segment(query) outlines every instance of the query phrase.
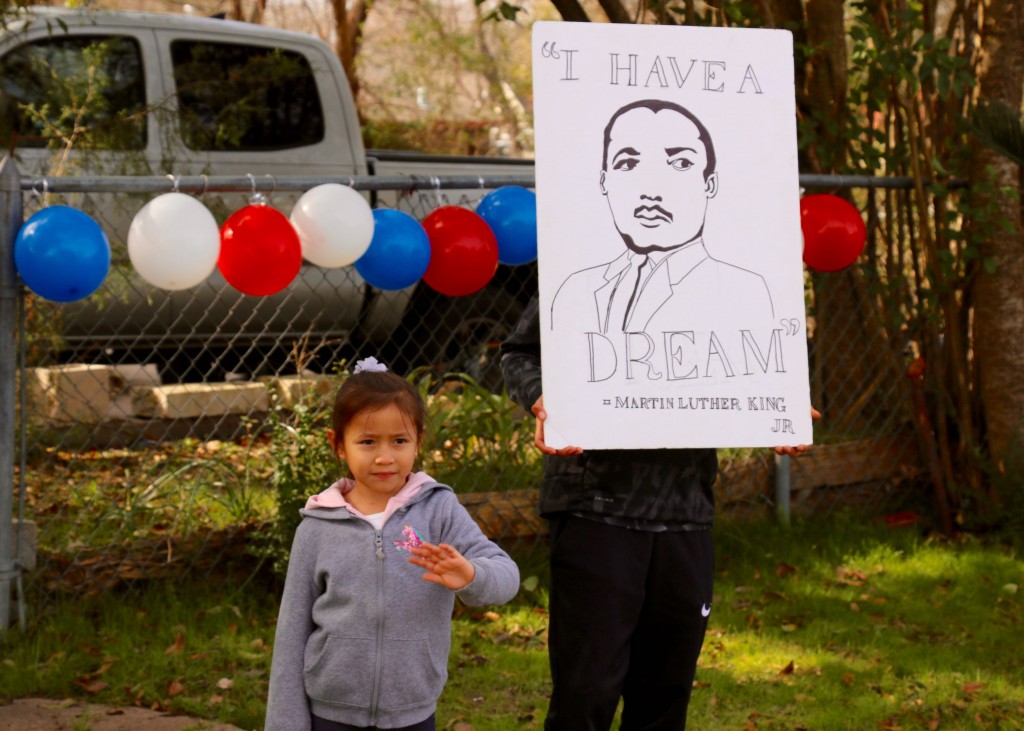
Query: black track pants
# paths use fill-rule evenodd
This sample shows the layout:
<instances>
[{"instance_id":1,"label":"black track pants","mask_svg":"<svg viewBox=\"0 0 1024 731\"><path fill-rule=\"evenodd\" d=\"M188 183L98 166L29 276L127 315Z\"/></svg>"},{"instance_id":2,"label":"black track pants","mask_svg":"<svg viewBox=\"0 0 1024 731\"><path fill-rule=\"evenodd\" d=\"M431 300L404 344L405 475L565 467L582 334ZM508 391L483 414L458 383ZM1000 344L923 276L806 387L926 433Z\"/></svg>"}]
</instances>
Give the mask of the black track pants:
<instances>
[{"instance_id":1,"label":"black track pants","mask_svg":"<svg viewBox=\"0 0 1024 731\"><path fill-rule=\"evenodd\" d=\"M687 708L712 601L713 553L711 531L647 532L622 528L568 515L551 521L551 580L549 649L553 690L545 731L608 731L621 695L624 700L621 731L680 731L685 728Z\"/></svg>"}]
</instances>

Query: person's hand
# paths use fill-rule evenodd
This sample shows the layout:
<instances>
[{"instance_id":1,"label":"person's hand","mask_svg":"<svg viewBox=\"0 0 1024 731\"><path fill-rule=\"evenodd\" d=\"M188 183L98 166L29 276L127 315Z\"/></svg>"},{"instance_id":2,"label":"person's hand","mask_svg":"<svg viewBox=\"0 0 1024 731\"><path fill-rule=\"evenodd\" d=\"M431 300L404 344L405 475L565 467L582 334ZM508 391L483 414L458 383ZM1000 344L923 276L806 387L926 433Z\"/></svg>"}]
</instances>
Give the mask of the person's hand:
<instances>
[{"instance_id":1,"label":"person's hand","mask_svg":"<svg viewBox=\"0 0 1024 731\"><path fill-rule=\"evenodd\" d=\"M409 558L409 562L427 570L422 579L457 591L469 585L475 577L475 567L452 546L445 544L436 545L424 542L410 551L414 555Z\"/></svg>"},{"instance_id":2,"label":"person's hand","mask_svg":"<svg viewBox=\"0 0 1024 731\"><path fill-rule=\"evenodd\" d=\"M793 457L797 457L807 451L809 445L799 445L795 446L780 446L774 447L775 454L784 455ZM821 417L821 414L812 405L811 410L812 419L817 419Z\"/></svg>"},{"instance_id":3,"label":"person's hand","mask_svg":"<svg viewBox=\"0 0 1024 731\"><path fill-rule=\"evenodd\" d=\"M558 449L553 448L547 444L545 439L544 424L547 414L544 408L543 395L541 395L534 404L531 409L532 413L536 416L535 439L535 444L542 453L551 455L564 456L581 454L584 449L574 446L568 446Z\"/></svg>"}]
</instances>

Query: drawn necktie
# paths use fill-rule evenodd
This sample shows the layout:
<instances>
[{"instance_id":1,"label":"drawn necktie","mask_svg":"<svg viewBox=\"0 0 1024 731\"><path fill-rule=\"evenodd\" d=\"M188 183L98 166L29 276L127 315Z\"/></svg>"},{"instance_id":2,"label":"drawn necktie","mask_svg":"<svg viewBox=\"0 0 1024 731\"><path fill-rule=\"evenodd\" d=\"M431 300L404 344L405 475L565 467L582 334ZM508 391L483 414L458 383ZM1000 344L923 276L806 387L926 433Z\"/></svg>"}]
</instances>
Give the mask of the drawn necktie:
<instances>
[{"instance_id":1,"label":"drawn necktie","mask_svg":"<svg viewBox=\"0 0 1024 731\"><path fill-rule=\"evenodd\" d=\"M622 322L622 327L623 331L627 331L627 324L634 305L640 293L644 275L644 270L649 260L649 257L643 256L636 268L636 277L631 294L627 302Z\"/></svg>"}]
</instances>

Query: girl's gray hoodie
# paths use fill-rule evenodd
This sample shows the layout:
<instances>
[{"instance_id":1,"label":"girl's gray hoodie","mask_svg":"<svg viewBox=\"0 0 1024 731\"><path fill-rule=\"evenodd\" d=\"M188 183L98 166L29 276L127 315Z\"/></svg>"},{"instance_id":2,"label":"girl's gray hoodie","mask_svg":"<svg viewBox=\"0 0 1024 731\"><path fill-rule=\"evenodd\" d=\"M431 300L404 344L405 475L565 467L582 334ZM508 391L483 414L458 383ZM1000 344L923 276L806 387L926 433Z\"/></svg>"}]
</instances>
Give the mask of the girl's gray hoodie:
<instances>
[{"instance_id":1,"label":"girl's gray hoodie","mask_svg":"<svg viewBox=\"0 0 1024 731\"><path fill-rule=\"evenodd\" d=\"M470 606L508 602L519 590L519 568L503 550L486 538L449 488L421 472L414 474L388 508L381 531L347 505L342 497L346 481L341 481L308 502L293 542L275 637L265 731L305 731L311 727L311 715L356 726L388 728L411 725L429 717L446 682L454 593ZM435 544L448 543L461 552L475 567L474 581L457 593L421 578L425 570L408 562L409 549L418 539Z\"/></svg>"}]
</instances>

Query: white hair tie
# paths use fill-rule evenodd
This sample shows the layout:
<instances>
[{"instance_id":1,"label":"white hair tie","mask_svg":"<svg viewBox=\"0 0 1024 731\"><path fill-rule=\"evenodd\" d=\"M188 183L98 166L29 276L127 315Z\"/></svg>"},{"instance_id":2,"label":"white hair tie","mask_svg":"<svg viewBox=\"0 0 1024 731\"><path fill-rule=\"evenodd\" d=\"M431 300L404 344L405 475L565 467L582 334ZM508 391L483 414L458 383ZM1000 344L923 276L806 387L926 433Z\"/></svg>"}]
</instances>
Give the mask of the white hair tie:
<instances>
[{"instance_id":1,"label":"white hair tie","mask_svg":"<svg viewBox=\"0 0 1024 731\"><path fill-rule=\"evenodd\" d=\"M354 374L364 372L387 372L388 370L387 366L372 356L358 361L357 362L352 372Z\"/></svg>"}]
</instances>

